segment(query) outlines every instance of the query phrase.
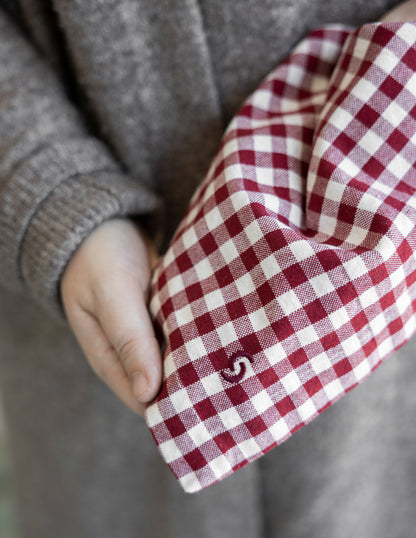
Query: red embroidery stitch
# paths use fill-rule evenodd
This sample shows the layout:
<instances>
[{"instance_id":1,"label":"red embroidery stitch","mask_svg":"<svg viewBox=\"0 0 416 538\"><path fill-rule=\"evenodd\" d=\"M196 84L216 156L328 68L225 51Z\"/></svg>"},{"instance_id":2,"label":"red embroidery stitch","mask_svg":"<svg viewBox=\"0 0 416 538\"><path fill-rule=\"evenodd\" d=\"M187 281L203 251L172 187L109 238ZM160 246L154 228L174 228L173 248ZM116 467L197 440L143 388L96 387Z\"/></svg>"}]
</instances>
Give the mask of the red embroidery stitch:
<instances>
[{"instance_id":1,"label":"red embroidery stitch","mask_svg":"<svg viewBox=\"0 0 416 538\"><path fill-rule=\"evenodd\" d=\"M246 363L240 360L238 363L240 367L240 371L236 374L231 375L224 372L224 370L221 370L221 374L224 379L232 383L240 382L244 378L246 371ZM235 372L235 370L237 359L248 359L252 364L254 360L250 354L242 352L237 352L229 358L228 365L228 369Z\"/></svg>"}]
</instances>

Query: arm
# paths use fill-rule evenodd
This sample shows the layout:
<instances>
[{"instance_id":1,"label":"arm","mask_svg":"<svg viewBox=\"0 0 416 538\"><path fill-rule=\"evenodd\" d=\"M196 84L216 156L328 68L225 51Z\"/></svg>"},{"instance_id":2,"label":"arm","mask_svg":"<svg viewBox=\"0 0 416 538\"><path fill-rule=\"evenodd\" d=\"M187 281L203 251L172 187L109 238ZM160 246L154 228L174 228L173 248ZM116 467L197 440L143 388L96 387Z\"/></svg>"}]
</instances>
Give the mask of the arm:
<instances>
[{"instance_id":1,"label":"arm","mask_svg":"<svg viewBox=\"0 0 416 538\"><path fill-rule=\"evenodd\" d=\"M141 215L155 213L160 204L157 197L125 175L103 142L90 135L81 115L68 99L56 74L23 36L5 11L0 8L0 227L0 283L35 299L57 318L67 318L72 329L92 368L110 387L128 407L139 414L143 414L143 403L153 397L160 386L161 372L161 357L146 307L147 286L155 253L135 221Z\"/></svg>"},{"instance_id":2,"label":"arm","mask_svg":"<svg viewBox=\"0 0 416 538\"><path fill-rule=\"evenodd\" d=\"M0 225L2 232L0 239L0 276L2 285L29 294L56 316L62 316L58 282L71 256L84 239L102 222L116 216L135 215L154 212L158 206L158 200L153 194L125 175L103 142L90 135L81 115L68 99L56 74L19 31L12 19L0 8Z\"/></svg>"}]
</instances>

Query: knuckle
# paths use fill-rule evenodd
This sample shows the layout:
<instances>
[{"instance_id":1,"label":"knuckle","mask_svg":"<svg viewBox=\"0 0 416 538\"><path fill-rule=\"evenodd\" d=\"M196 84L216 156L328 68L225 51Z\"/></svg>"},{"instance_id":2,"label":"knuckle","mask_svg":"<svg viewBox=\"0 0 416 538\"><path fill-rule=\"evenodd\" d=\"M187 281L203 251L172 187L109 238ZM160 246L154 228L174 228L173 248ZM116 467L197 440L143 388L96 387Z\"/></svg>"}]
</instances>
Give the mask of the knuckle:
<instances>
[{"instance_id":1,"label":"knuckle","mask_svg":"<svg viewBox=\"0 0 416 538\"><path fill-rule=\"evenodd\" d=\"M112 386L111 385L114 375L114 371L117 366L118 360L117 354L112 346L108 346L100 355L100 357L89 360L91 366L94 371L99 378L108 385Z\"/></svg>"},{"instance_id":2,"label":"knuckle","mask_svg":"<svg viewBox=\"0 0 416 538\"><path fill-rule=\"evenodd\" d=\"M139 358L142 347L143 347L137 337L131 337L120 342L120 344L117 348L118 354L124 366L129 373L132 373L139 370L138 358Z\"/></svg>"},{"instance_id":3,"label":"knuckle","mask_svg":"<svg viewBox=\"0 0 416 538\"><path fill-rule=\"evenodd\" d=\"M107 278L103 278L99 279L95 279L92 288L92 296L94 304L97 309L100 309L106 306L110 300L114 297L114 287L112 281Z\"/></svg>"}]
</instances>

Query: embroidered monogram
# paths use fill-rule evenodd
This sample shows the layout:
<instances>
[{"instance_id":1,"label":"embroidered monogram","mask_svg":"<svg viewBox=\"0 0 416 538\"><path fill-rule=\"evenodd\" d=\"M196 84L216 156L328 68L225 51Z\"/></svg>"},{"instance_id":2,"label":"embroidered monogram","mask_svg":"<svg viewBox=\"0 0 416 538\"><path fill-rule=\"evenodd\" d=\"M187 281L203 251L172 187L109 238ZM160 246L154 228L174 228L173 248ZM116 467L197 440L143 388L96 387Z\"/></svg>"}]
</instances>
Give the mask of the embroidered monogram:
<instances>
[{"instance_id":1,"label":"embroidered monogram","mask_svg":"<svg viewBox=\"0 0 416 538\"><path fill-rule=\"evenodd\" d=\"M242 380L246 373L246 364L243 359L245 359L253 363L254 359L250 354L242 352L238 352L230 357L228 363L228 369L234 372L233 374L227 374L224 369L220 372L223 378L228 381L232 383L236 383ZM239 367L238 373L235 373L237 364Z\"/></svg>"}]
</instances>

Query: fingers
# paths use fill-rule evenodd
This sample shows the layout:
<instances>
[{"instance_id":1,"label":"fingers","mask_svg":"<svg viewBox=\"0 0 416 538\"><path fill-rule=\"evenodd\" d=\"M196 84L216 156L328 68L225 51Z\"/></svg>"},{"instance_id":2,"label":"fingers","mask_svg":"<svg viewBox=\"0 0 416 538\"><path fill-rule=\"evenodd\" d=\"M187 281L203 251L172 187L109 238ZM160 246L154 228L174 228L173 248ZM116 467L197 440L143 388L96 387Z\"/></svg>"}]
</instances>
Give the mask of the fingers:
<instances>
[{"instance_id":1,"label":"fingers","mask_svg":"<svg viewBox=\"0 0 416 538\"><path fill-rule=\"evenodd\" d=\"M162 358L161 353L141 290L127 279L123 279L120 284L112 284L110 293L100 293L97 299L98 303L96 310L99 322L105 334L116 353L132 385L134 394L137 400L144 403L153 399L160 389L162 378Z\"/></svg>"},{"instance_id":2,"label":"fingers","mask_svg":"<svg viewBox=\"0 0 416 538\"><path fill-rule=\"evenodd\" d=\"M160 390L162 379L162 356L152 325L146 303L152 266L157 263L157 254L151 243L135 224L125 219L114 219L99 226L76 251L64 272L61 283L61 297L71 326L93 370L119 397L130 408L143 416L144 403L151 401Z\"/></svg>"},{"instance_id":3,"label":"fingers","mask_svg":"<svg viewBox=\"0 0 416 538\"><path fill-rule=\"evenodd\" d=\"M75 335L91 367L100 379L106 383L115 394L119 397L122 402L134 412L143 417L145 405L140 403L134 395L131 382L115 350L107 338L99 323L90 313L79 308L69 312L69 319Z\"/></svg>"}]
</instances>

